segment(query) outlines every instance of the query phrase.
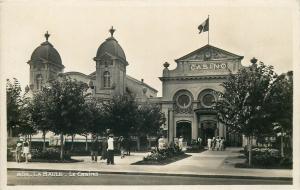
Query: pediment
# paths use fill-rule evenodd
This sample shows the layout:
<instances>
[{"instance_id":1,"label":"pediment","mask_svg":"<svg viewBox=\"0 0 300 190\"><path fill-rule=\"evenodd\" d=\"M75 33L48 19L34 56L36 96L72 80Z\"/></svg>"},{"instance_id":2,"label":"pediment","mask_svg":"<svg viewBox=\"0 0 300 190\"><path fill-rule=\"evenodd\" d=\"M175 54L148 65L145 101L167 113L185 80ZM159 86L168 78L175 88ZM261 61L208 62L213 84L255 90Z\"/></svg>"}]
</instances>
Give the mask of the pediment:
<instances>
[{"instance_id":1,"label":"pediment","mask_svg":"<svg viewBox=\"0 0 300 190\"><path fill-rule=\"evenodd\" d=\"M229 52L216 47L210 45L206 45L176 60L176 62L179 61L202 61L217 60L236 59L241 59L244 57Z\"/></svg>"}]
</instances>

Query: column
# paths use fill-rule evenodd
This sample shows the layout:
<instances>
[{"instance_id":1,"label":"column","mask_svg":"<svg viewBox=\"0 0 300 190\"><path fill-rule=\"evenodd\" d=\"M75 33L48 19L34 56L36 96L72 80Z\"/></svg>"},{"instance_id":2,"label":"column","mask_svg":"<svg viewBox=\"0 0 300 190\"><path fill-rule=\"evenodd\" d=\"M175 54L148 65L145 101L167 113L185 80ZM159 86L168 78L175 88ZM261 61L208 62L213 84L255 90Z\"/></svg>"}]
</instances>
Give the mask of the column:
<instances>
[{"instance_id":1,"label":"column","mask_svg":"<svg viewBox=\"0 0 300 190\"><path fill-rule=\"evenodd\" d=\"M217 123L218 127L218 136L221 137L223 136L223 127L221 123L219 122L217 122L218 124Z\"/></svg>"},{"instance_id":2,"label":"column","mask_svg":"<svg viewBox=\"0 0 300 190\"><path fill-rule=\"evenodd\" d=\"M168 112L168 141L171 142L173 141L174 135L174 111L173 109L169 109Z\"/></svg>"},{"instance_id":3,"label":"column","mask_svg":"<svg viewBox=\"0 0 300 190\"><path fill-rule=\"evenodd\" d=\"M193 115L192 130L192 139L195 139L196 140L198 136L198 122L197 115L194 111Z\"/></svg>"}]
</instances>

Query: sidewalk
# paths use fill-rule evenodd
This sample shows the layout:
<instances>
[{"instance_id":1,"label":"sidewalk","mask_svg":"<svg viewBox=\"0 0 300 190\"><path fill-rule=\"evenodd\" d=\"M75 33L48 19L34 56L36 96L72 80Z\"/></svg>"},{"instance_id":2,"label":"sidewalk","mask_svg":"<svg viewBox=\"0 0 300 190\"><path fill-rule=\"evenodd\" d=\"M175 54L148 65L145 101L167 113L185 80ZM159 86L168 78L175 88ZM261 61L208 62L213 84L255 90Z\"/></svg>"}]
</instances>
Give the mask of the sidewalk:
<instances>
[{"instance_id":1,"label":"sidewalk","mask_svg":"<svg viewBox=\"0 0 300 190\"><path fill-rule=\"evenodd\" d=\"M165 165L131 165L131 164L141 160L149 153L131 153L133 154L122 159L118 156L115 156L115 161L116 165L106 165L106 161L101 160L96 163L91 162L89 157L72 157L73 159L82 160L84 162L70 163L30 163L26 164L24 163L8 162L6 167L10 170L19 170L17 169L26 170L48 170L71 171L88 171L108 173L121 173L144 174L169 175L195 175L211 177L227 177L250 178L282 178L280 179L292 178L292 170L284 169L257 169L237 168L233 167L235 163L243 162L245 160L237 158L240 148L229 148L225 151L205 151L201 153L186 153L192 156L173 163Z\"/></svg>"}]
</instances>

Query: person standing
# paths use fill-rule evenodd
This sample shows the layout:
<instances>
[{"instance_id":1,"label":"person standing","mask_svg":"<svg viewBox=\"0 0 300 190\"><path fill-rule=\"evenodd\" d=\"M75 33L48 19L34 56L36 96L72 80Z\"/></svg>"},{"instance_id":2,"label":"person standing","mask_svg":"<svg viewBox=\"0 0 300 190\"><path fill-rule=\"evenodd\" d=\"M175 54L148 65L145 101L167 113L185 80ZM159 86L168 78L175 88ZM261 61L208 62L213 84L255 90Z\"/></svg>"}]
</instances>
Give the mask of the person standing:
<instances>
[{"instance_id":1,"label":"person standing","mask_svg":"<svg viewBox=\"0 0 300 190\"><path fill-rule=\"evenodd\" d=\"M97 162L97 161L99 146L97 137L95 138L94 138L92 143L91 150L91 156L92 162Z\"/></svg>"},{"instance_id":2,"label":"person standing","mask_svg":"<svg viewBox=\"0 0 300 190\"><path fill-rule=\"evenodd\" d=\"M211 150L212 148L212 139L209 137L208 136L207 142L208 150Z\"/></svg>"},{"instance_id":3,"label":"person standing","mask_svg":"<svg viewBox=\"0 0 300 190\"><path fill-rule=\"evenodd\" d=\"M105 137L103 137L101 144L101 160L106 160L107 158L107 138Z\"/></svg>"},{"instance_id":4,"label":"person standing","mask_svg":"<svg viewBox=\"0 0 300 190\"><path fill-rule=\"evenodd\" d=\"M221 138L221 142L220 140L221 149L220 147L221 151L223 151L225 150L225 140L222 136Z\"/></svg>"},{"instance_id":5,"label":"person standing","mask_svg":"<svg viewBox=\"0 0 300 190\"><path fill-rule=\"evenodd\" d=\"M129 135L127 139L126 137L126 143L125 144L127 152L127 156L130 156L131 150L131 138Z\"/></svg>"},{"instance_id":6,"label":"person standing","mask_svg":"<svg viewBox=\"0 0 300 190\"><path fill-rule=\"evenodd\" d=\"M199 149L200 151L202 148L202 138L200 137L197 138Z\"/></svg>"},{"instance_id":7,"label":"person standing","mask_svg":"<svg viewBox=\"0 0 300 190\"><path fill-rule=\"evenodd\" d=\"M19 163L21 162L21 158L22 148L22 143L18 142L16 148L16 162Z\"/></svg>"},{"instance_id":8,"label":"person standing","mask_svg":"<svg viewBox=\"0 0 300 190\"><path fill-rule=\"evenodd\" d=\"M219 135L216 139L216 148L218 152L220 149L220 140Z\"/></svg>"},{"instance_id":9,"label":"person standing","mask_svg":"<svg viewBox=\"0 0 300 190\"><path fill-rule=\"evenodd\" d=\"M216 140L214 136L212 139L211 145L212 143L211 147L212 145L212 149L214 152L216 144Z\"/></svg>"},{"instance_id":10,"label":"person standing","mask_svg":"<svg viewBox=\"0 0 300 190\"><path fill-rule=\"evenodd\" d=\"M178 142L180 150L183 150L184 149L183 144L184 141L183 136L180 136Z\"/></svg>"},{"instance_id":11,"label":"person standing","mask_svg":"<svg viewBox=\"0 0 300 190\"><path fill-rule=\"evenodd\" d=\"M110 164L114 165L114 139L112 134L110 134L107 142L108 146L107 151L108 156L107 161L108 166Z\"/></svg>"},{"instance_id":12,"label":"person standing","mask_svg":"<svg viewBox=\"0 0 300 190\"><path fill-rule=\"evenodd\" d=\"M23 153L25 158L25 162L28 163L28 159L29 149L29 145L28 140L25 140L24 144L23 142Z\"/></svg>"},{"instance_id":13,"label":"person standing","mask_svg":"<svg viewBox=\"0 0 300 190\"><path fill-rule=\"evenodd\" d=\"M162 150L165 149L165 143L164 145L165 141L163 136L161 136L158 140L158 150Z\"/></svg>"},{"instance_id":14,"label":"person standing","mask_svg":"<svg viewBox=\"0 0 300 190\"><path fill-rule=\"evenodd\" d=\"M120 136L119 143L120 145L121 159L125 157L125 141L123 137L124 136Z\"/></svg>"}]
</instances>

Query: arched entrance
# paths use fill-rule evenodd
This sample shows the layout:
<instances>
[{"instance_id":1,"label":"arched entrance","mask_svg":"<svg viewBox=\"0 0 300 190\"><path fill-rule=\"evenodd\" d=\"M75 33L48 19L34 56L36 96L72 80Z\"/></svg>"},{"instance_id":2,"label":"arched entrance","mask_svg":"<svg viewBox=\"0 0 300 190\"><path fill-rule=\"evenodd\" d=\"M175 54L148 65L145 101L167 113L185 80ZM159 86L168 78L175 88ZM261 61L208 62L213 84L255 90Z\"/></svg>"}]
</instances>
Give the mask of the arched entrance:
<instances>
[{"instance_id":1,"label":"arched entrance","mask_svg":"<svg viewBox=\"0 0 300 190\"><path fill-rule=\"evenodd\" d=\"M176 137L179 138L181 136L186 140L189 145L191 142L191 137L192 133L191 126L191 122L187 121L180 121L176 123Z\"/></svg>"},{"instance_id":2,"label":"arched entrance","mask_svg":"<svg viewBox=\"0 0 300 190\"><path fill-rule=\"evenodd\" d=\"M207 145L207 139L209 138L213 139L212 138L216 136L217 128L217 122L213 120L206 120L201 122L201 131L202 141L203 139L202 143L203 145Z\"/></svg>"}]
</instances>

